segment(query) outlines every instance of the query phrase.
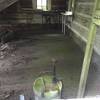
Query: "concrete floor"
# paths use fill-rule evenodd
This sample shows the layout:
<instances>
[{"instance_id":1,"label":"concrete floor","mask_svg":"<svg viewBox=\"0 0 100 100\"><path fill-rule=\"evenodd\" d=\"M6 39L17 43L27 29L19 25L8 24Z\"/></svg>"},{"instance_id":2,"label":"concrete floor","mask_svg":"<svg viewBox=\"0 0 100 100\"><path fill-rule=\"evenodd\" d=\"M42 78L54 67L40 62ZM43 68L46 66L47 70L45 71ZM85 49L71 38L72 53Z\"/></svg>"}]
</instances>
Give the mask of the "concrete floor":
<instances>
[{"instance_id":1,"label":"concrete floor","mask_svg":"<svg viewBox=\"0 0 100 100\"><path fill-rule=\"evenodd\" d=\"M85 95L89 97L91 97L95 96L100 97L100 55L96 55L98 54L95 52L93 52L93 54L90 68L88 76L86 88Z\"/></svg>"},{"instance_id":2,"label":"concrete floor","mask_svg":"<svg viewBox=\"0 0 100 100\"><path fill-rule=\"evenodd\" d=\"M26 100L32 100L28 98L33 96L32 88L32 85L34 81L38 76L40 72L47 71L51 71L52 69L51 63L51 59L54 58L57 60L57 65L56 63L57 69L57 74L58 78L62 79L64 87L63 88L63 98L71 98L76 97L79 81L81 69L83 58L83 54L79 47L74 42L71 38L66 36L66 37L62 34L43 34L45 35L40 35L30 36L25 39L23 39L16 41L10 43L10 44L14 44L16 47L16 49L12 52L6 58L2 60L0 60L0 100L2 100L5 96L10 94L10 96L8 96L8 100L18 100L18 95L21 94L25 94L26 98Z\"/></svg>"}]
</instances>

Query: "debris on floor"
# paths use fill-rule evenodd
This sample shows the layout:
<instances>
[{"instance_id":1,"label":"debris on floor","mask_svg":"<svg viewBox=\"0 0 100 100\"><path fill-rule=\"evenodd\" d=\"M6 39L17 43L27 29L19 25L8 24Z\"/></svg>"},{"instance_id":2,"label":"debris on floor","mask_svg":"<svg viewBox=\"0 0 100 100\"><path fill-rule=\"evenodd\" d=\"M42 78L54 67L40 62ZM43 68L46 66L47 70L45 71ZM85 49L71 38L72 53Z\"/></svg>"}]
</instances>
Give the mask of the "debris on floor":
<instances>
[{"instance_id":1,"label":"debris on floor","mask_svg":"<svg viewBox=\"0 0 100 100\"><path fill-rule=\"evenodd\" d=\"M0 59L3 59L10 54L12 55L10 56L14 56L14 54L12 54L15 49L15 45L11 44L12 43L8 43L2 44L1 42L0 49Z\"/></svg>"},{"instance_id":2,"label":"debris on floor","mask_svg":"<svg viewBox=\"0 0 100 100\"><path fill-rule=\"evenodd\" d=\"M14 94L14 91L10 91L12 92L5 92L1 94L0 93L0 98L4 100L8 98Z\"/></svg>"},{"instance_id":3,"label":"debris on floor","mask_svg":"<svg viewBox=\"0 0 100 100\"><path fill-rule=\"evenodd\" d=\"M57 59L57 77L61 78L63 81L64 86L63 84L64 89L63 90L62 97L65 98L75 97L78 86L79 79L81 68L81 62L83 59L82 53L79 47L72 41L61 34L62 35L57 35L53 37L54 36L47 35L43 34L45 35L35 35L37 36L30 35L29 38L26 39L26 35L25 37L24 35L25 39L24 38L20 40L9 42L5 43L0 45L0 53L1 58L4 57L4 58L0 60L0 80L1 84L0 89L1 93L0 94L0 100L19 100L19 98L18 98L20 94L24 94L26 100L30 100L30 98L30 97L34 97L32 87L35 80L39 74L41 72L46 71L50 71L52 70L51 59L53 58ZM21 93L19 92L11 92L13 88L14 91L21 91ZM2 99L3 95L6 98L8 97L9 99ZM31 100L35 100L33 99L31 99Z\"/></svg>"}]
</instances>

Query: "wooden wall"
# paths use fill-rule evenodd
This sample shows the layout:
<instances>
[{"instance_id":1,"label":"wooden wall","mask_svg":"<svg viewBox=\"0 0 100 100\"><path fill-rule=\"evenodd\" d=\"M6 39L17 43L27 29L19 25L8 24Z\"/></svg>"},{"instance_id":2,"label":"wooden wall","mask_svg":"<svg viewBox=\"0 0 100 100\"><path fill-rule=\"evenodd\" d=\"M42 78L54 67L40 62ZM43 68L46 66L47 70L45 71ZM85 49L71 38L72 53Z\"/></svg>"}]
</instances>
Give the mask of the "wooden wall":
<instances>
[{"instance_id":1,"label":"wooden wall","mask_svg":"<svg viewBox=\"0 0 100 100\"><path fill-rule=\"evenodd\" d=\"M12 5L0 13L0 23L6 23L10 22L15 23L26 23L37 24L41 24L42 22L42 16L39 14L33 14L33 12L37 10L36 6L37 2L37 0L18 0L20 1ZM65 2L67 1L63 0L48 0L48 4L47 2L49 8L49 10L51 6L51 10L61 10L65 9L65 5L67 9L67 7Z\"/></svg>"},{"instance_id":2,"label":"wooden wall","mask_svg":"<svg viewBox=\"0 0 100 100\"><path fill-rule=\"evenodd\" d=\"M0 12L6 8L10 6L19 0L0 0Z\"/></svg>"},{"instance_id":3,"label":"wooden wall","mask_svg":"<svg viewBox=\"0 0 100 100\"><path fill-rule=\"evenodd\" d=\"M67 9L66 2L66 0L51 0L51 6L52 4L51 9L54 10L63 10Z\"/></svg>"},{"instance_id":4,"label":"wooden wall","mask_svg":"<svg viewBox=\"0 0 100 100\"><path fill-rule=\"evenodd\" d=\"M20 3L23 8L32 8L32 0L20 0Z\"/></svg>"},{"instance_id":5,"label":"wooden wall","mask_svg":"<svg viewBox=\"0 0 100 100\"><path fill-rule=\"evenodd\" d=\"M72 30L71 34L74 40L79 44L83 51L84 50L85 50L87 39L89 34L90 24L92 20L91 19L93 11L94 5L95 0L75 0L74 18L72 22L71 21L71 25L70 29ZM100 27L98 27L97 30L96 38L95 41L94 50L91 63L89 71L87 83L85 95L88 96L86 95L91 96L95 96L100 94Z\"/></svg>"},{"instance_id":6,"label":"wooden wall","mask_svg":"<svg viewBox=\"0 0 100 100\"><path fill-rule=\"evenodd\" d=\"M91 19L93 11L94 5L95 0L75 0L75 6L74 19L72 23L71 22L71 26L72 32L73 30L75 34L73 35L75 36L82 41L87 42L88 34L88 32L90 28ZM95 42L95 46L93 47L95 47L95 51L99 54L100 54L100 28L98 28ZM81 43L80 45L82 46Z\"/></svg>"},{"instance_id":7,"label":"wooden wall","mask_svg":"<svg viewBox=\"0 0 100 100\"><path fill-rule=\"evenodd\" d=\"M30 24L35 23L42 23L42 17L39 15L35 15L33 14L33 10L36 10L36 0L34 0L34 3L29 1L27 4L27 5L22 1L16 3L12 5L6 9L4 11L0 12L0 23L9 23L7 22L16 23L32 23ZM24 0L26 1L28 0Z\"/></svg>"}]
</instances>

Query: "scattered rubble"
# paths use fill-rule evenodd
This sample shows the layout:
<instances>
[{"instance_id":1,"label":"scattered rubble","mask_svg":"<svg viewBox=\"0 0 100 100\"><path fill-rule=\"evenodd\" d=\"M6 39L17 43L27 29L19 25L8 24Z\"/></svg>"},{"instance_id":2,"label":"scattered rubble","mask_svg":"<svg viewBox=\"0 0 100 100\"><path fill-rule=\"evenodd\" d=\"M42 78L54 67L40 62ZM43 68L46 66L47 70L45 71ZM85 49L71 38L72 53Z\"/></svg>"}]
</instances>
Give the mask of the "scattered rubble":
<instances>
[{"instance_id":1,"label":"scattered rubble","mask_svg":"<svg viewBox=\"0 0 100 100\"><path fill-rule=\"evenodd\" d=\"M6 91L2 93L0 93L0 100L7 100L12 96L16 95L21 92L19 91L12 90L10 91Z\"/></svg>"},{"instance_id":2,"label":"scattered rubble","mask_svg":"<svg viewBox=\"0 0 100 100\"><path fill-rule=\"evenodd\" d=\"M10 54L12 55L10 56L15 56L15 55L11 53L15 50L16 46L11 44L12 43L8 43L2 44L1 42L0 49L0 59L3 59Z\"/></svg>"},{"instance_id":3,"label":"scattered rubble","mask_svg":"<svg viewBox=\"0 0 100 100\"><path fill-rule=\"evenodd\" d=\"M13 26L14 25L8 24L6 25L0 25L0 43L1 41L0 48L0 59L4 59L8 54L12 52L12 50L16 47L12 45L9 43L9 42L13 40L15 35L15 30ZM13 56L14 56L14 55L13 54Z\"/></svg>"}]
</instances>

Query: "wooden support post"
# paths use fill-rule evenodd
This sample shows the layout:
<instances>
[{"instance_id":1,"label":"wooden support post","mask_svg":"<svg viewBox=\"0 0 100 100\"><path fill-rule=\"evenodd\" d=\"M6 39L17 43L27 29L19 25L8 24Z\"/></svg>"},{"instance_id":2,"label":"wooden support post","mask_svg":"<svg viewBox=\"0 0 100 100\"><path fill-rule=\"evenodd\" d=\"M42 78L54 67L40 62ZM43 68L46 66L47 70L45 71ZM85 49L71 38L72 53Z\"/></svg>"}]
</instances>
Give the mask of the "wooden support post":
<instances>
[{"instance_id":1,"label":"wooden support post","mask_svg":"<svg viewBox=\"0 0 100 100\"><path fill-rule=\"evenodd\" d=\"M71 11L72 0L69 0L68 5L68 11Z\"/></svg>"},{"instance_id":2,"label":"wooden support post","mask_svg":"<svg viewBox=\"0 0 100 100\"><path fill-rule=\"evenodd\" d=\"M78 97L83 97L84 95L84 93L86 85L87 78L90 64L92 54L94 41L96 32L96 26L94 23L92 26L91 24L90 33L89 31L89 36L87 45L84 59L83 64L81 75L79 86L78 95Z\"/></svg>"},{"instance_id":3,"label":"wooden support post","mask_svg":"<svg viewBox=\"0 0 100 100\"><path fill-rule=\"evenodd\" d=\"M75 0L72 0L72 12L74 12L75 8Z\"/></svg>"},{"instance_id":4,"label":"wooden support post","mask_svg":"<svg viewBox=\"0 0 100 100\"><path fill-rule=\"evenodd\" d=\"M68 11L72 11L73 13L75 5L75 0L69 0L68 7Z\"/></svg>"},{"instance_id":5,"label":"wooden support post","mask_svg":"<svg viewBox=\"0 0 100 100\"><path fill-rule=\"evenodd\" d=\"M100 2L100 0L95 0L95 5L94 9L93 14L92 22L91 22L89 34L87 43L86 48L84 59L82 69L80 80L79 86L78 93L77 97L80 98L82 98L84 95L86 84L87 79L88 75L89 68L92 55L94 44L94 42L96 34L96 25L94 21L94 17L95 11L99 8L98 5Z\"/></svg>"}]
</instances>

